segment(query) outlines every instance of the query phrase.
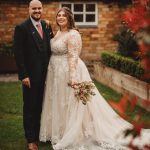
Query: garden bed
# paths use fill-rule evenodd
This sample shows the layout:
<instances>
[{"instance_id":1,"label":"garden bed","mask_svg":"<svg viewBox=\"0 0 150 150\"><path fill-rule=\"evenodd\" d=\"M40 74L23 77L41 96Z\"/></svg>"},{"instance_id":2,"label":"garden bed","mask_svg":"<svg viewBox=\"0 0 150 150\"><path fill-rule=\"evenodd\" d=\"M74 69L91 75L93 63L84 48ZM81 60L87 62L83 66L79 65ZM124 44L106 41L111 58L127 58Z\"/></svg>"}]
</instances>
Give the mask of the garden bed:
<instances>
[{"instance_id":1,"label":"garden bed","mask_svg":"<svg viewBox=\"0 0 150 150\"><path fill-rule=\"evenodd\" d=\"M125 94L123 93L127 93L131 96L136 96L140 99L139 100L145 99L150 100L150 89L149 84L136 78L121 72L114 69L106 66L99 62L94 64L94 78L98 81L106 85L120 93Z\"/></svg>"}]
</instances>

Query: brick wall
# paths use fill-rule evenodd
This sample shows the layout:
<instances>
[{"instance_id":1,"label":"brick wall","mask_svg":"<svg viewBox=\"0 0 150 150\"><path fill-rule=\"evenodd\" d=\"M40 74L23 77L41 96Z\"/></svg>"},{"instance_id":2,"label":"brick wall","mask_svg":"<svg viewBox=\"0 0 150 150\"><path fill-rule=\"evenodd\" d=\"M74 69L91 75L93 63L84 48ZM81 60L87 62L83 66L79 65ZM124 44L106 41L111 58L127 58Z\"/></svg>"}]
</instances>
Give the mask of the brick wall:
<instances>
[{"instance_id":1,"label":"brick wall","mask_svg":"<svg viewBox=\"0 0 150 150\"><path fill-rule=\"evenodd\" d=\"M83 48L81 56L85 61L98 60L100 56L100 53L105 50L115 50L117 45L112 39L113 34L117 33L120 26L120 18L122 10L122 8L119 8L118 5L114 4L105 4L101 2L98 2L98 26L96 27L85 27L79 28L82 34L83 44ZM0 1L0 44L3 43L11 42L12 41L14 29L15 25L21 22L26 18L28 17L28 3L18 3L12 2L14 3L5 2L1 3ZM43 19L47 19L51 22L53 29L55 33L57 29L57 27L55 23L55 15L59 7L60 2L46 2L48 3L43 3L44 9Z\"/></svg>"}]
</instances>

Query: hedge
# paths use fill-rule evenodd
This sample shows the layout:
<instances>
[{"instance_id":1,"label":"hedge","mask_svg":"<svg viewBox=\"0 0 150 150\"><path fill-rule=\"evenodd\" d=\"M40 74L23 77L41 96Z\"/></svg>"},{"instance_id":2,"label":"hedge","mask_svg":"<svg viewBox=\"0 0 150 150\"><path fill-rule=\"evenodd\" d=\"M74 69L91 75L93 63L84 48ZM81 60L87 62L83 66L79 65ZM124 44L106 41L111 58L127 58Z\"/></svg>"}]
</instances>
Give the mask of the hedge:
<instances>
[{"instance_id":1,"label":"hedge","mask_svg":"<svg viewBox=\"0 0 150 150\"><path fill-rule=\"evenodd\" d=\"M144 74L144 69L141 65L140 62L134 60L130 58L122 56L116 53L104 52L101 55L101 59L102 63L106 65L107 66L114 68L122 72L138 78L141 78Z\"/></svg>"}]
</instances>

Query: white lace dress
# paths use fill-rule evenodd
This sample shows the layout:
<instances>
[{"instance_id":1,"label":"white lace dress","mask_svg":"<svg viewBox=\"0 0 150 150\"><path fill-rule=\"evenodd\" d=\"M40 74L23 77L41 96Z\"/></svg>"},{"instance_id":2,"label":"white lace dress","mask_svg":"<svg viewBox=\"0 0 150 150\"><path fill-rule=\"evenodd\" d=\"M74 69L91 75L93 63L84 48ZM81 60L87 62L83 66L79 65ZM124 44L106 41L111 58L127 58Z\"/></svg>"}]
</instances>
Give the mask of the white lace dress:
<instances>
[{"instance_id":1,"label":"white lace dress","mask_svg":"<svg viewBox=\"0 0 150 150\"><path fill-rule=\"evenodd\" d=\"M79 57L82 45L81 37L78 31L74 30L67 31L69 32L64 32L58 31L54 38L51 40L52 54L49 64L48 69L44 99L43 104L43 108L41 118L40 141L51 141L54 149L59 150L120 150L128 149L122 145L126 144L130 140L122 138L122 131L127 128L132 128L131 124L119 117L100 94L96 88L95 89L96 95L85 105L84 105L76 100L73 89L68 86L68 82L72 79L76 80L80 82L85 81L91 81L91 79L87 69L84 63ZM150 132L143 132L143 139L136 139L135 142L139 145L150 142Z\"/></svg>"}]
</instances>

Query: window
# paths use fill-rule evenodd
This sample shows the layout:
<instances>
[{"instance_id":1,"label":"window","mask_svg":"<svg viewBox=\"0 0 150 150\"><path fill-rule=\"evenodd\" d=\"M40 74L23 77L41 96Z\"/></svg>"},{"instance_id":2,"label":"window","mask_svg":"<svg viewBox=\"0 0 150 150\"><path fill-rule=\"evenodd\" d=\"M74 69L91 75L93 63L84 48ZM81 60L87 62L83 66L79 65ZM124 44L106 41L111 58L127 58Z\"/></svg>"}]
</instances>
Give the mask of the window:
<instances>
[{"instance_id":1,"label":"window","mask_svg":"<svg viewBox=\"0 0 150 150\"><path fill-rule=\"evenodd\" d=\"M90 26L97 25L97 3L71 3L67 2L69 3L65 2L67 3L63 3L62 2L61 7L67 7L71 9L74 15L74 20L75 18L76 25Z\"/></svg>"}]
</instances>

